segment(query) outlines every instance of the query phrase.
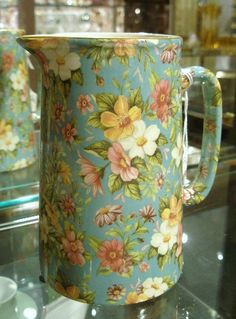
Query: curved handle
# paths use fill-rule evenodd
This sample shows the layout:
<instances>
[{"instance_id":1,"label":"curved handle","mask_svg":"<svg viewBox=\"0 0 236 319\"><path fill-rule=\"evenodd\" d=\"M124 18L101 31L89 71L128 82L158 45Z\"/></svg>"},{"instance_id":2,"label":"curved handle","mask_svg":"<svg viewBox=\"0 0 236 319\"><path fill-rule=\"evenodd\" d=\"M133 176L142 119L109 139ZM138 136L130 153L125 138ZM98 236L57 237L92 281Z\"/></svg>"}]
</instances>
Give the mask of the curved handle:
<instances>
[{"instance_id":1,"label":"curved handle","mask_svg":"<svg viewBox=\"0 0 236 319\"><path fill-rule=\"evenodd\" d=\"M193 81L199 81L202 87L204 103L204 112L203 135L200 161L195 179L187 186L184 186L183 193L183 200L185 205L190 205L197 204L203 200L208 194L213 184L217 168L218 159L220 150L221 133L222 125L222 97L220 84L215 75L204 67L194 66L192 67L182 69L182 88L187 90Z\"/></svg>"}]
</instances>

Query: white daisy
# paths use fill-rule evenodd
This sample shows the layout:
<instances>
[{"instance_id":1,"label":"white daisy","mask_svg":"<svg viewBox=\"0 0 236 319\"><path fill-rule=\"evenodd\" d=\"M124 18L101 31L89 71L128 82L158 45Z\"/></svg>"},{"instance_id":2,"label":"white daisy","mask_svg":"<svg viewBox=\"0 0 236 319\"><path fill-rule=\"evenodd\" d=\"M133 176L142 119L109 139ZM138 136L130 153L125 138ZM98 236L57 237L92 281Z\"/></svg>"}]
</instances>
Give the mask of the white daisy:
<instances>
[{"instance_id":1,"label":"white daisy","mask_svg":"<svg viewBox=\"0 0 236 319\"><path fill-rule=\"evenodd\" d=\"M168 221L163 221L160 227L160 232L154 233L151 240L151 245L156 248L158 248L158 254L163 255L165 255L168 251L168 250L172 249L173 245L177 242L178 224L171 226L168 225Z\"/></svg>"},{"instance_id":2,"label":"white daisy","mask_svg":"<svg viewBox=\"0 0 236 319\"><path fill-rule=\"evenodd\" d=\"M150 126L146 128L145 122L141 120L140 121L136 121L133 123L134 127L134 131L132 135L119 141L120 143L123 147L126 152L127 150L131 159L137 156L144 158L145 154L152 156L155 152L157 148L157 145L155 141L156 141L160 134L160 131L156 125L150 125Z\"/></svg>"},{"instance_id":3,"label":"white daisy","mask_svg":"<svg viewBox=\"0 0 236 319\"><path fill-rule=\"evenodd\" d=\"M71 52L70 51L69 43L65 41L61 41L57 46L55 49L44 49L42 50L49 61L49 69L54 71L55 76L59 74L60 78L64 81L70 79L71 77L71 71L77 70L77 69L81 67L80 57L77 53Z\"/></svg>"},{"instance_id":4,"label":"white daisy","mask_svg":"<svg viewBox=\"0 0 236 319\"><path fill-rule=\"evenodd\" d=\"M12 86L14 90L20 91L24 90L26 82L25 81L24 76L22 76L22 72L20 70L16 71L17 72L11 74L10 79L12 82Z\"/></svg>"},{"instance_id":5,"label":"white daisy","mask_svg":"<svg viewBox=\"0 0 236 319\"><path fill-rule=\"evenodd\" d=\"M16 148L16 146L19 141L19 137L16 135L12 135L14 134L10 131L8 132L7 132L1 137L0 142L0 150L7 151L14 151Z\"/></svg>"},{"instance_id":6,"label":"white daisy","mask_svg":"<svg viewBox=\"0 0 236 319\"><path fill-rule=\"evenodd\" d=\"M176 166L179 167L180 163L181 163L183 151L182 138L181 134L179 133L177 137L176 145L175 146L171 153L173 158L174 158L176 162Z\"/></svg>"},{"instance_id":7,"label":"white daisy","mask_svg":"<svg viewBox=\"0 0 236 319\"><path fill-rule=\"evenodd\" d=\"M164 282L162 277L156 277L152 278L149 278L144 281L142 285L143 287L144 294L149 298L152 298L157 297L164 293L168 288L168 285Z\"/></svg>"}]
</instances>

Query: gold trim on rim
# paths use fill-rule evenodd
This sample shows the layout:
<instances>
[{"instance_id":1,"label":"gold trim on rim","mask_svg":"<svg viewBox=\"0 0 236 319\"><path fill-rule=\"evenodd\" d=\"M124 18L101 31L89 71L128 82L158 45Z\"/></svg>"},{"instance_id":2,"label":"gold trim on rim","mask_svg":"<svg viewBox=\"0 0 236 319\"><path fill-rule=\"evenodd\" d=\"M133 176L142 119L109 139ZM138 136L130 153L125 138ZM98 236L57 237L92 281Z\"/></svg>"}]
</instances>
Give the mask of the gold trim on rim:
<instances>
[{"instance_id":1,"label":"gold trim on rim","mask_svg":"<svg viewBox=\"0 0 236 319\"><path fill-rule=\"evenodd\" d=\"M129 39L152 40L173 39L177 39L181 40L182 38L180 36L174 35L161 34L147 33L128 33L122 32L124 33L108 32L97 32L73 33L69 32L71 33L63 33L47 34L25 35L21 37L19 37L23 40L32 40L48 38L61 38L82 39L96 39L100 40L105 39L124 39L128 40Z\"/></svg>"}]
</instances>

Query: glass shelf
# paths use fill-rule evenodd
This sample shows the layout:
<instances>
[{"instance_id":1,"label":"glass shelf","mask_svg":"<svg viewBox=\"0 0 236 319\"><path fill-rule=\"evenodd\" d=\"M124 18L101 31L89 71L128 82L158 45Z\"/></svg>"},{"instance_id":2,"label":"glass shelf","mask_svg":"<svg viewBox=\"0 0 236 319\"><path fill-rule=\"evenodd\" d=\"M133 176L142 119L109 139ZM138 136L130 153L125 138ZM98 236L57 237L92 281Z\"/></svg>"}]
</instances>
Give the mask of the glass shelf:
<instances>
[{"instance_id":1,"label":"glass shelf","mask_svg":"<svg viewBox=\"0 0 236 319\"><path fill-rule=\"evenodd\" d=\"M39 184L39 165L38 160L31 165L25 168L10 172L0 173L0 209L3 208L33 201L38 200Z\"/></svg>"}]
</instances>

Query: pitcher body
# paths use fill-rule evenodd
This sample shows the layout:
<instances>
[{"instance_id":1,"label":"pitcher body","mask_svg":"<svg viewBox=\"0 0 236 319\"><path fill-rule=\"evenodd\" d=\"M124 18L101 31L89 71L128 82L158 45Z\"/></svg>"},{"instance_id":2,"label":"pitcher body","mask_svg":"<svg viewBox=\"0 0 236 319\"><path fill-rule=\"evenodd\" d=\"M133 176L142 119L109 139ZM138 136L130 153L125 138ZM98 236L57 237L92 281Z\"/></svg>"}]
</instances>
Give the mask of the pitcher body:
<instances>
[{"instance_id":1,"label":"pitcher body","mask_svg":"<svg viewBox=\"0 0 236 319\"><path fill-rule=\"evenodd\" d=\"M183 195L182 155L183 151L182 132L182 80L180 62L182 39L178 36L126 34L84 35L27 36L18 41L40 61L43 72L43 81L41 135L42 146L40 200L40 239L41 267L44 278L60 293L70 298L89 303L106 304L128 304L142 302L159 296L176 283L181 273L183 264L182 249L182 232L183 200L193 203L202 200L213 179L217 160L210 159L209 180L199 178ZM206 140L218 145L220 136L219 127L216 136L211 137L205 130ZM215 123L215 113L220 119L220 95L212 115ZM215 81L212 90L219 84Z\"/></svg>"}]
</instances>

